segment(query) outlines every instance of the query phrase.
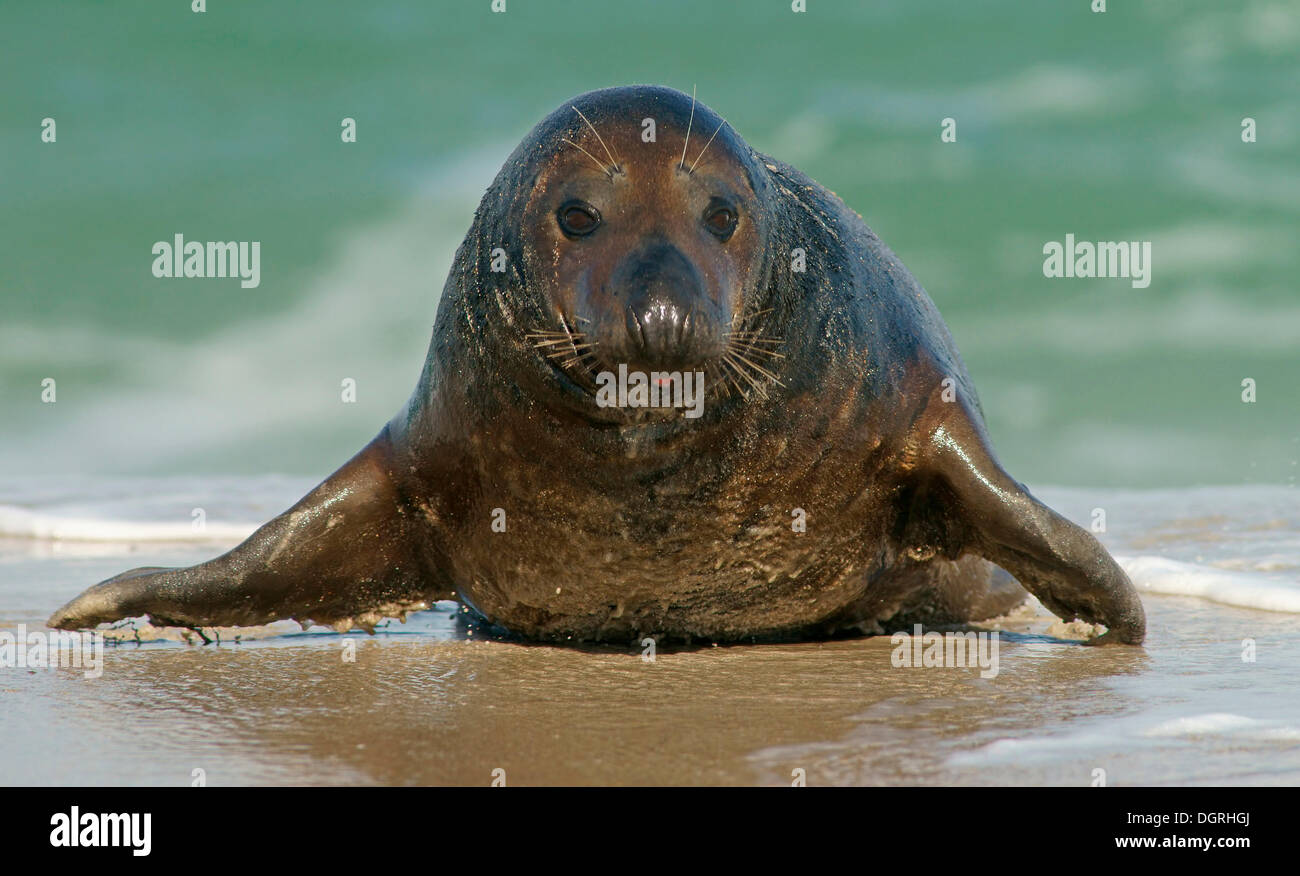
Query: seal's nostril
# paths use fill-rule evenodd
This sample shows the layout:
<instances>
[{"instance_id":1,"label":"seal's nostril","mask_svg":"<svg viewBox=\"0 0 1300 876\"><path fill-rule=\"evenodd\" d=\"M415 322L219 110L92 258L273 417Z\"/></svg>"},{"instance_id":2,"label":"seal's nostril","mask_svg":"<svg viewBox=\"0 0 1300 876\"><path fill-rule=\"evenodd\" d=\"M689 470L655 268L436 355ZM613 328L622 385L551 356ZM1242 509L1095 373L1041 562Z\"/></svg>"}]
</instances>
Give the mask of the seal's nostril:
<instances>
[{"instance_id":1,"label":"seal's nostril","mask_svg":"<svg viewBox=\"0 0 1300 876\"><path fill-rule=\"evenodd\" d=\"M714 303L703 277L694 264L681 250L664 241L655 241L623 258L610 277L607 288L610 297L622 307L626 335L605 349L614 352L621 346L626 357L646 366L682 366L701 362L716 355L723 322L721 314L713 315Z\"/></svg>"},{"instance_id":2,"label":"seal's nostril","mask_svg":"<svg viewBox=\"0 0 1300 876\"><path fill-rule=\"evenodd\" d=\"M630 345L627 352L645 365L678 365L696 362L710 353L702 348L705 321L695 308L688 308L657 298L625 310L625 328Z\"/></svg>"},{"instance_id":3,"label":"seal's nostril","mask_svg":"<svg viewBox=\"0 0 1300 876\"><path fill-rule=\"evenodd\" d=\"M641 317L632 308L628 308L626 312L625 325L632 349L644 352L646 348L646 339L644 327Z\"/></svg>"}]
</instances>

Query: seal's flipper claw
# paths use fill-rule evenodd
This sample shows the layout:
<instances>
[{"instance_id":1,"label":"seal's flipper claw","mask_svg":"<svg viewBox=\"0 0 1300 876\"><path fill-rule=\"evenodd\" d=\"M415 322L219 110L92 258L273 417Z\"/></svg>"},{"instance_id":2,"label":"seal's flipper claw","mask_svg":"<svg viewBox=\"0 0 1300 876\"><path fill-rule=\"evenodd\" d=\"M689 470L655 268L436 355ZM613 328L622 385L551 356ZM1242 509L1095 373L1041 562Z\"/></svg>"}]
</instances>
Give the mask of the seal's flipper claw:
<instances>
[{"instance_id":1,"label":"seal's flipper claw","mask_svg":"<svg viewBox=\"0 0 1300 876\"><path fill-rule=\"evenodd\" d=\"M925 474L942 479L960 510L963 540L971 549L1008 571L1048 609L1067 621L1077 618L1106 626L1108 631L1090 644L1141 644L1145 636L1145 614L1138 593L1125 573L1092 535L1059 515L1033 497L1024 486L1012 479L997 463L978 419L959 403L945 405L949 412L933 432Z\"/></svg>"},{"instance_id":2,"label":"seal's flipper claw","mask_svg":"<svg viewBox=\"0 0 1300 876\"><path fill-rule=\"evenodd\" d=\"M148 615L156 625L182 627L251 626L286 619L330 624L385 608L396 610L446 597L425 569L426 544L391 480L392 450L386 431L292 508L265 524L240 545L220 557L189 568L131 570L94 586L54 613L47 623L54 628L79 629L122 618Z\"/></svg>"},{"instance_id":3,"label":"seal's flipper claw","mask_svg":"<svg viewBox=\"0 0 1300 876\"><path fill-rule=\"evenodd\" d=\"M150 602L149 594L160 587L167 574L181 570L158 567L143 567L124 572L91 587L53 613L46 623L52 629L88 629L103 623L148 613L145 604Z\"/></svg>"}]
</instances>

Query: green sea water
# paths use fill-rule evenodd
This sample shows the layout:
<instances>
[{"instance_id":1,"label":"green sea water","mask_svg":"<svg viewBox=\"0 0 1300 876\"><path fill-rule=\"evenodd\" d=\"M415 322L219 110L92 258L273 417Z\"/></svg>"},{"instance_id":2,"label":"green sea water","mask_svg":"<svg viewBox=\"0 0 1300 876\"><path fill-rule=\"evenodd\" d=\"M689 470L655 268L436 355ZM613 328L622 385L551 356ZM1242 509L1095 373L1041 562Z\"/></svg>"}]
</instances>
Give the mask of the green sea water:
<instances>
[{"instance_id":1,"label":"green sea water","mask_svg":"<svg viewBox=\"0 0 1300 876\"><path fill-rule=\"evenodd\" d=\"M1034 483L1133 487L1296 482L1300 430L1300 3L1283 0L1114 0L1098 15L1087 0L809 0L801 15L784 2L509 0L504 15L474 2L313 2L210 0L201 15L185 0L120 0L110 3L5 1L0 7L0 464L3 474L328 473L361 446L406 399L416 381L445 274L480 194L510 150L539 119L577 92L639 81L692 89L758 149L793 163L839 194L898 254L941 308L976 382L1000 457L1017 478ZM151 246L180 232L188 239L261 241L261 282L154 279ZM1087 241L1151 241L1151 281L1045 278L1042 246L1070 234ZM342 118L357 119L357 143L340 142ZM356 404L340 402L341 380L356 380ZM956 142L940 142L943 119L956 120ZM57 141L42 142L42 119L55 119ZM1256 142L1242 142L1243 118L1255 119ZM55 380L56 402L41 400L45 379ZM1244 379L1255 381L1256 401L1242 401Z\"/></svg>"}]
</instances>

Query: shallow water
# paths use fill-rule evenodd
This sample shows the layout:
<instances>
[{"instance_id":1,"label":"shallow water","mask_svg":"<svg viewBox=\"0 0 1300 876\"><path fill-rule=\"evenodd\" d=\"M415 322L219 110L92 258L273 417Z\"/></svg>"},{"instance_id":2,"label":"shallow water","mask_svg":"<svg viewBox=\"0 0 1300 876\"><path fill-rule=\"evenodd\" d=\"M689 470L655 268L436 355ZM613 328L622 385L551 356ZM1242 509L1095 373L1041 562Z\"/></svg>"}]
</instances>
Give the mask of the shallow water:
<instances>
[{"instance_id":1,"label":"shallow water","mask_svg":"<svg viewBox=\"0 0 1300 876\"><path fill-rule=\"evenodd\" d=\"M639 648L561 648L476 639L447 602L375 634L263 630L207 647L162 640L108 647L101 677L86 678L82 669L0 669L0 783L189 784L196 768L213 784L488 784L499 767L510 784L785 784L801 768L809 784L1091 784L1100 768L1109 784L1296 783L1300 777L1300 613L1230 605L1300 593L1300 498L1293 489L1240 488L1098 494L1076 490L1040 489L1042 496L1084 524L1099 503L1108 510L1107 546L1137 571L1134 583L1195 592L1207 580L1218 581L1215 600L1144 593L1150 629L1145 648L1084 648L1048 633L1058 630L1040 608L1002 624L998 675L982 679L977 668L895 668L891 639L662 650L648 663ZM212 520L242 531L311 485L295 479L140 480L128 492L121 481L81 482L75 494L50 483L0 483L4 497L24 496L25 506L0 506L0 629L37 628L48 613L87 584L134 565L191 563L214 555L232 541L138 541L117 531L124 519L163 539L202 495L232 517ZM83 538L98 531L101 541L36 538L21 526L75 518ZM1181 563L1179 575L1144 571L1143 560ZM1255 641L1255 662L1242 660L1247 638ZM348 641L355 644L355 663L342 659Z\"/></svg>"}]
</instances>

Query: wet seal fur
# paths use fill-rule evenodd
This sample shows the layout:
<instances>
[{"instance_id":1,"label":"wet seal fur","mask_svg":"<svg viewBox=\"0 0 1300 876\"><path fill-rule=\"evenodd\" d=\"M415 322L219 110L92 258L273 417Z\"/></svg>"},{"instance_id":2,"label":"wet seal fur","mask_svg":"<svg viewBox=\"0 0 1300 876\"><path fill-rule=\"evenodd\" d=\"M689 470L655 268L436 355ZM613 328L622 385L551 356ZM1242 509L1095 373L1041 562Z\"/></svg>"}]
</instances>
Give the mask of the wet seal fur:
<instances>
[{"instance_id":1,"label":"wet seal fur","mask_svg":"<svg viewBox=\"0 0 1300 876\"><path fill-rule=\"evenodd\" d=\"M991 448L974 388L942 319L923 289L856 213L801 171L752 150L721 118L680 91L625 86L583 94L546 117L515 149L484 196L444 287L424 371L409 402L361 452L294 506L221 557L187 569L134 569L90 588L49 618L51 627L78 628L145 614L156 624L195 628L261 624L287 618L348 628L455 598L491 623L522 637L558 641L659 637L731 641L889 631L917 622L959 622L1002 614L1025 598L1011 576L1056 614L1107 626L1096 642L1141 643L1145 630L1143 607L1126 575L1091 535L1042 505L1000 467ZM626 364L700 369L709 377L702 417L688 420L680 408L605 408L595 404L594 375ZM643 140L643 119L655 119L656 140Z\"/></svg>"}]
</instances>

